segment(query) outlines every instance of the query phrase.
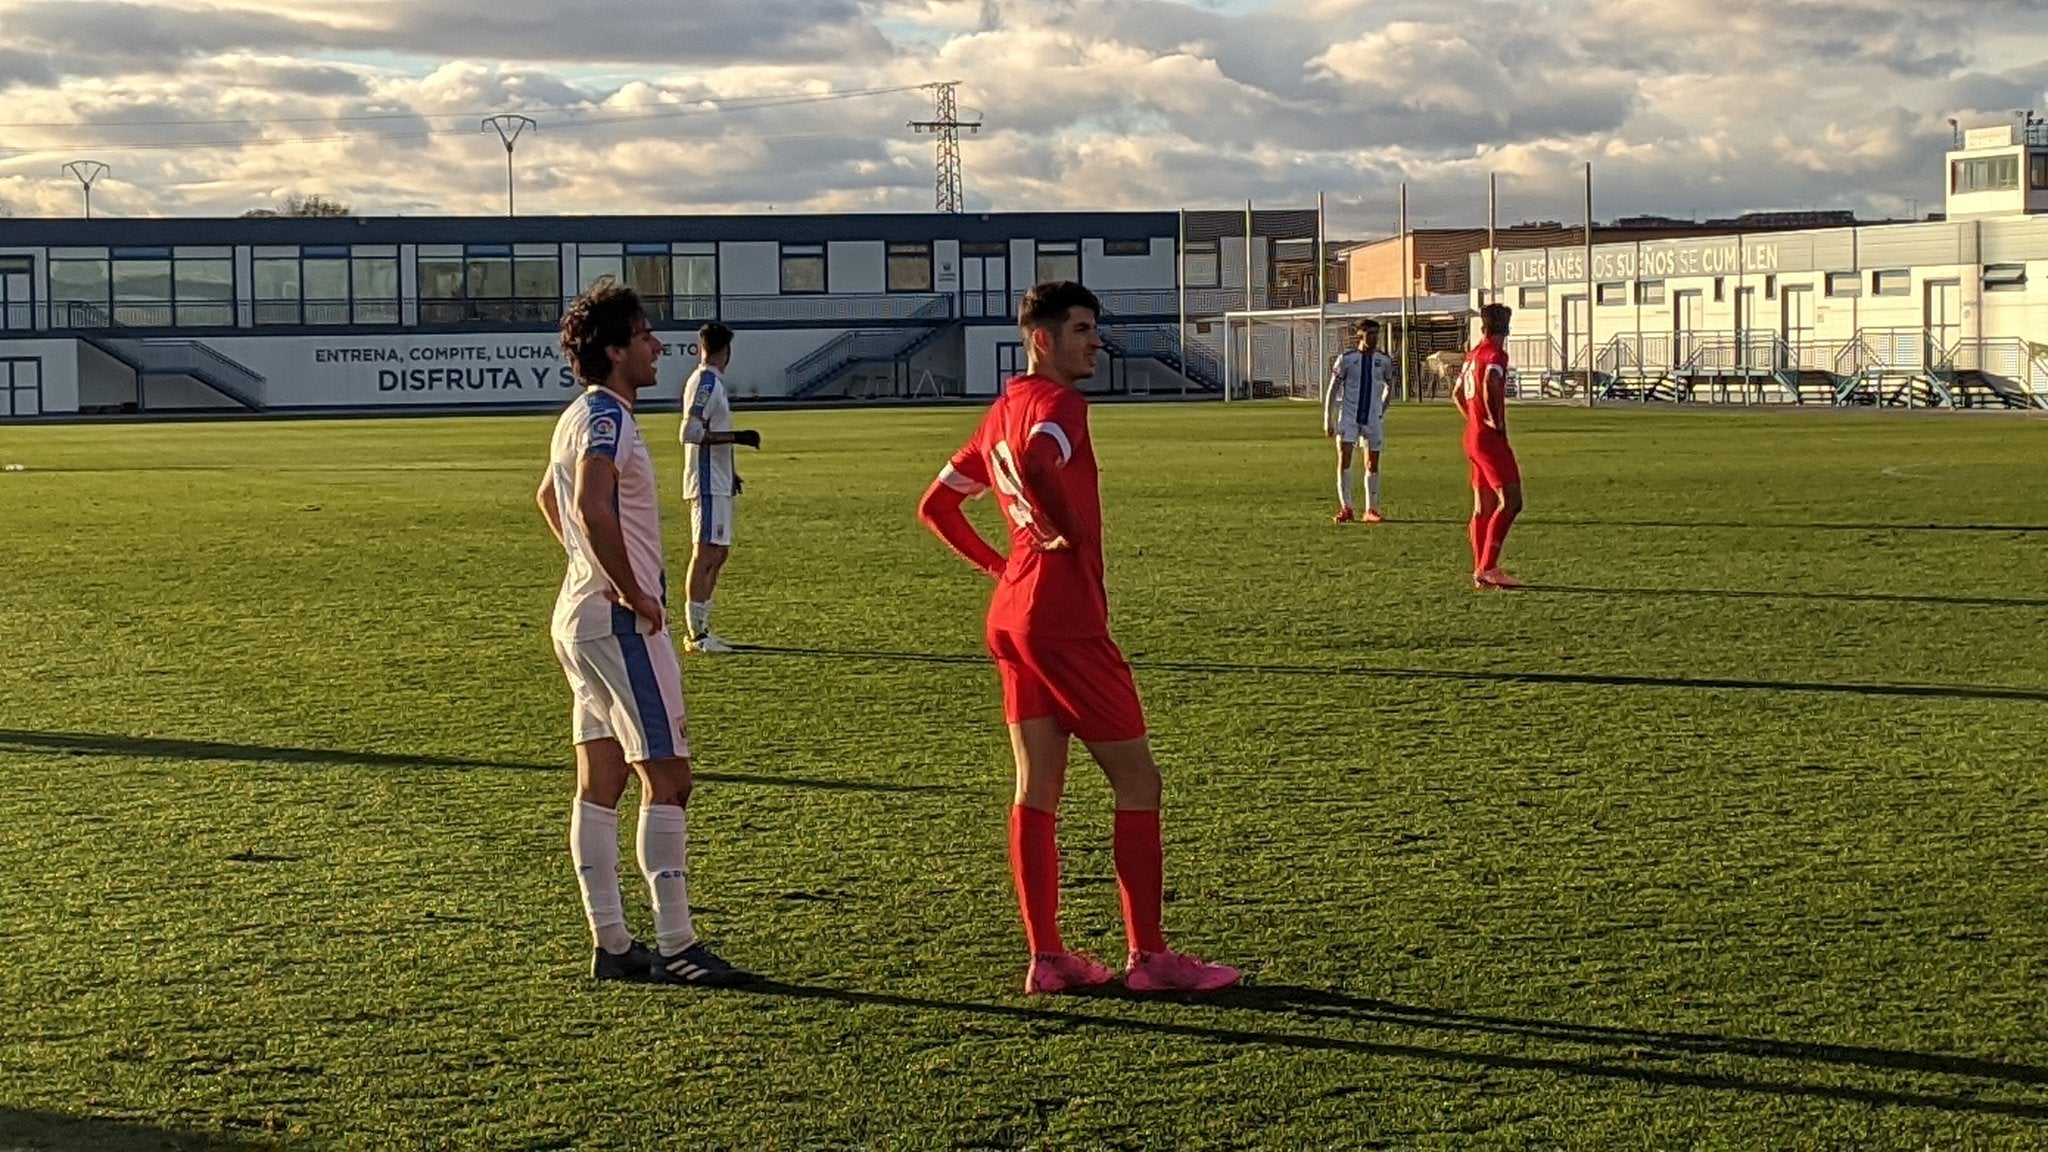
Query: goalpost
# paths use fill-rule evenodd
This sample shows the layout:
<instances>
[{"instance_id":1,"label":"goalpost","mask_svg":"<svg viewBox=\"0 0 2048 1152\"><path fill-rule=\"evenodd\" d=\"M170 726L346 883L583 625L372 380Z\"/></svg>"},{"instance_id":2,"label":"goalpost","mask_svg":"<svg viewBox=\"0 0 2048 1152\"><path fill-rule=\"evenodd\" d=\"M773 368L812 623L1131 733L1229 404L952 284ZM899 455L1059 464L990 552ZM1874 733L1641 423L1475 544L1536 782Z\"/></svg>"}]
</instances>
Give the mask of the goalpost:
<instances>
[{"instance_id":1,"label":"goalpost","mask_svg":"<svg viewBox=\"0 0 2048 1152\"><path fill-rule=\"evenodd\" d=\"M1331 360L1352 344L1351 329L1358 317L1327 315L1315 308L1226 313L1223 320L1225 367L1231 397L1240 398L1281 398L1319 402Z\"/></svg>"},{"instance_id":2,"label":"goalpost","mask_svg":"<svg viewBox=\"0 0 2048 1152\"><path fill-rule=\"evenodd\" d=\"M1466 313L1447 311L1412 314L1405 350L1400 315L1372 307L1334 305L1324 309L1306 308L1227 312L1222 319L1222 350L1227 396L1238 399L1281 398L1319 403L1334 358L1354 346L1354 325L1370 316L1381 324L1380 348L1399 362L1406 354L1408 396L1400 396L1397 383L1395 399L1443 399L1449 394L1443 355L1450 354L1452 375L1465 347Z\"/></svg>"}]
</instances>

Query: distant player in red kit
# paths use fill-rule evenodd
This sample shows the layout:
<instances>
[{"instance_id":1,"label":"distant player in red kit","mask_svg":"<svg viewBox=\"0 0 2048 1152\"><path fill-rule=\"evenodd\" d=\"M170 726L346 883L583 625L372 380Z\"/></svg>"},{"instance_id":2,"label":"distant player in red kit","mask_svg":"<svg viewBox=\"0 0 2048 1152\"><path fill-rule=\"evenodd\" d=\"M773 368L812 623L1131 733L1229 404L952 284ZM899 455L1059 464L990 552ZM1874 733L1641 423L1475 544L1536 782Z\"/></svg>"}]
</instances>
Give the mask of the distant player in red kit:
<instances>
[{"instance_id":1,"label":"distant player in red kit","mask_svg":"<svg viewBox=\"0 0 2048 1152\"><path fill-rule=\"evenodd\" d=\"M1058 928L1059 862L1055 829L1072 737L1080 739L1108 778L1115 800L1113 855L1130 946L1124 984L1136 992L1216 991L1239 981L1239 971L1170 950L1162 932L1161 777L1149 747L1144 716L1130 669L1109 633L1097 467L1080 382L1093 376L1101 348L1097 296L1076 282L1038 284L1024 297L1020 315L1030 371L1009 382L966 445L957 451L921 500L919 518L954 550L997 581L987 617L986 641L999 670L1017 775L1010 825L1010 857L1031 956L1025 982L1027 996L1074 991L1108 984L1116 974L1094 958L1066 950ZM985 541L963 514L963 501L994 487L1012 540L1007 558Z\"/></svg>"},{"instance_id":2,"label":"distant player in red kit","mask_svg":"<svg viewBox=\"0 0 2048 1152\"><path fill-rule=\"evenodd\" d=\"M1483 339L1466 357L1454 399L1466 418L1464 442L1474 496L1474 510L1469 528L1474 560L1473 586L1511 589L1522 585L1499 568L1499 558L1509 529L1523 507L1520 470L1506 433L1505 400L1508 360L1504 344L1509 331L1511 309L1495 302L1481 308Z\"/></svg>"}]
</instances>

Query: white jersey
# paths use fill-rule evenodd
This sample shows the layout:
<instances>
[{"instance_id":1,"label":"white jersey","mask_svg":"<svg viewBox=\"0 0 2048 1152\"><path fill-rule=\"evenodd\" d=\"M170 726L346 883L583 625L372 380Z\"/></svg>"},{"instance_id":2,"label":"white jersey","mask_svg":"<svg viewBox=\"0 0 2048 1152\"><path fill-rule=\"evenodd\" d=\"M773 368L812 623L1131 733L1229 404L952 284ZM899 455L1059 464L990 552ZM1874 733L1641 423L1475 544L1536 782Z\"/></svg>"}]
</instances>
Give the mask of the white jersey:
<instances>
[{"instance_id":1,"label":"white jersey","mask_svg":"<svg viewBox=\"0 0 2048 1152\"><path fill-rule=\"evenodd\" d=\"M1324 394L1325 419L1346 426L1361 428L1377 424L1383 416L1395 373L1394 362L1386 353L1375 351L1370 355L1369 380L1366 354L1352 348L1333 360L1330 378Z\"/></svg>"},{"instance_id":2,"label":"white jersey","mask_svg":"<svg viewBox=\"0 0 2048 1152\"><path fill-rule=\"evenodd\" d=\"M616 602L614 587L594 559L576 504L576 479L579 462L588 455L613 460L618 472L616 507L633 576L642 591L666 599L666 582L655 472L649 452L626 401L606 389L591 387L570 403L559 418L551 442L551 469L568 563L552 620L552 637L562 641L583 641L618 635L651 633L651 623Z\"/></svg>"},{"instance_id":3,"label":"white jersey","mask_svg":"<svg viewBox=\"0 0 2048 1152\"><path fill-rule=\"evenodd\" d=\"M732 416L726 388L717 369L701 363L688 379L682 394L684 417L680 433L684 460L684 498L691 499L706 497L730 497L736 494L735 453L733 444L704 444L707 432L733 432Z\"/></svg>"}]
</instances>

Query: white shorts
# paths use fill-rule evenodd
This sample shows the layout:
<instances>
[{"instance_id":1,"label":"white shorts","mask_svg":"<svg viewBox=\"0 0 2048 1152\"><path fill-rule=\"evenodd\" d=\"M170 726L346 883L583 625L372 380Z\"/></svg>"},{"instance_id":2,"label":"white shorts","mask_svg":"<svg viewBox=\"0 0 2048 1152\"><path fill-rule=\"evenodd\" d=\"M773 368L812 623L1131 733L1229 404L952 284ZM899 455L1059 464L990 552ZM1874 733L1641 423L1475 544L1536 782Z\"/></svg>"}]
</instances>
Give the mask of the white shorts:
<instances>
[{"instance_id":1,"label":"white shorts","mask_svg":"<svg viewBox=\"0 0 2048 1152\"><path fill-rule=\"evenodd\" d=\"M555 640L554 646L574 696L572 723L573 742L579 744L609 737L619 740L629 764L689 756L684 699L678 660L669 634L665 630L651 635L617 635L588 640Z\"/></svg>"},{"instance_id":2,"label":"white shorts","mask_svg":"<svg viewBox=\"0 0 2048 1152\"><path fill-rule=\"evenodd\" d=\"M1373 452L1383 451L1383 421L1376 420L1363 426L1355 423L1340 421L1336 427L1337 436L1344 444L1354 444L1363 438L1368 449Z\"/></svg>"},{"instance_id":3,"label":"white shorts","mask_svg":"<svg viewBox=\"0 0 2048 1152\"><path fill-rule=\"evenodd\" d=\"M730 496L710 496L689 499L692 543L730 547L733 538L734 498Z\"/></svg>"}]
</instances>

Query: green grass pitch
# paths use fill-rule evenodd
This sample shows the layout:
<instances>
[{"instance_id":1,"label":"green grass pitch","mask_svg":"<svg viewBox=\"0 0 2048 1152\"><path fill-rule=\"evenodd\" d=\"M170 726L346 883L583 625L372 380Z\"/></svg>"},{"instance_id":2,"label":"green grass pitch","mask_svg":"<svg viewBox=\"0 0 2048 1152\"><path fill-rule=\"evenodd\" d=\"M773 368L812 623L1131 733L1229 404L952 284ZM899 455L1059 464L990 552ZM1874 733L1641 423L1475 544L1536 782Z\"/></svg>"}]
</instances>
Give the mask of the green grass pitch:
<instances>
[{"instance_id":1,"label":"green grass pitch","mask_svg":"<svg viewBox=\"0 0 2048 1152\"><path fill-rule=\"evenodd\" d=\"M1995 416L1521 408L1513 416L1530 502L1505 558L1531 591L1476 594L1467 584L1464 467L1450 410L1402 408L1389 418L1385 527L1333 526L1329 449L1303 405L1098 406L1115 629L1136 666L1167 775L1168 931L1187 948L1249 968L1250 986L1207 1003L1026 999L1003 839L1011 769L978 624L987 586L914 522L917 495L978 417L970 409L763 413L717 627L768 652L685 660L698 767L692 888L710 941L778 983L740 995L587 984L587 943L567 855L567 696L545 638L560 558L532 506L548 418L1 428L0 544L0 1148L735 1148L2042 1149L2048 1128L2048 422ZM1106 787L1077 763L1063 826L1069 940L1119 954ZM687 556L673 413L646 419L664 481L675 579ZM628 915L646 932L645 886L628 871Z\"/></svg>"}]
</instances>

